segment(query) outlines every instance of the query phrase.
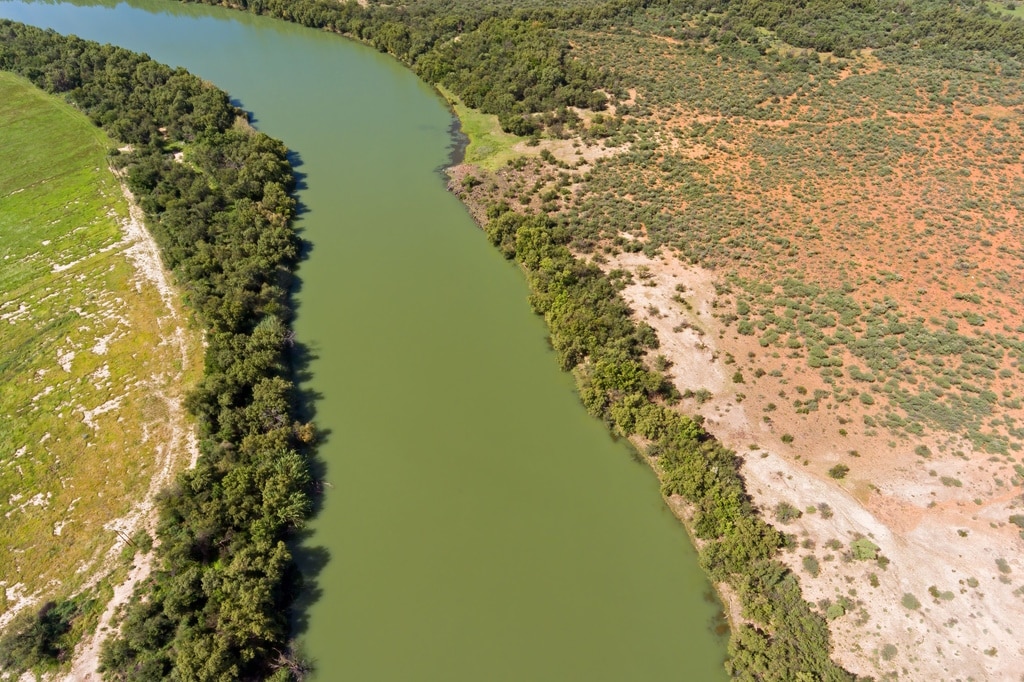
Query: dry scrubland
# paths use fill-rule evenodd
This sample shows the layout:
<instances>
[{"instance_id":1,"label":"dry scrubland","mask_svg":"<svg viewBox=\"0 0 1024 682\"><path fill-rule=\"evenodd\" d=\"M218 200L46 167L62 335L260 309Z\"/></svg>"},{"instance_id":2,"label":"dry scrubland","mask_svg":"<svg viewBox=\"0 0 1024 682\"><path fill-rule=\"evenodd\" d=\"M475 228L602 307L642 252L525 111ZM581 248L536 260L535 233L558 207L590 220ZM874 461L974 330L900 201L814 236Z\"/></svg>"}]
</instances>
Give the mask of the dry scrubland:
<instances>
[{"instance_id":1,"label":"dry scrubland","mask_svg":"<svg viewBox=\"0 0 1024 682\"><path fill-rule=\"evenodd\" d=\"M764 515L796 542L782 557L800 577L805 594L830 621L837 661L857 674L909 679L1017 679L1024 664L1024 494L1024 307L1021 211L1024 207L1024 95L1019 75L994 60L949 64L908 51L862 52L847 60L794 49L777 41L766 57L743 59L665 37L576 33L572 42L579 58L610 67L623 86L609 113L583 115L568 140L545 140L493 176L468 167L455 168L452 186L479 207L496 198L566 216L575 236L574 250L610 273L637 316L657 329L661 346L651 365L668 369L683 397L680 410L705 415L707 428L742 457L747 488Z\"/></svg>"},{"instance_id":2,"label":"dry scrubland","mask_svg":"<svg viewBox=\"0 0 1024 682\"><path fill-rule=\"evenodd\" d=\"M132 223L121 187L106 163L111 141L83 115L11 74L0 73L0 434L0 623L6 626L19 613L34 612L46 599L82 594L73 604L86 615L75 621L74 633L95 623L134 553L119 539L143 531L155 488L184 463L174 460L188 434L179 403L184 387L191 384L201 363L188 362L200 354L198 336L185 330L182 317L160 277L159 263L138 222Z\"/></svg>"}]
</instances>

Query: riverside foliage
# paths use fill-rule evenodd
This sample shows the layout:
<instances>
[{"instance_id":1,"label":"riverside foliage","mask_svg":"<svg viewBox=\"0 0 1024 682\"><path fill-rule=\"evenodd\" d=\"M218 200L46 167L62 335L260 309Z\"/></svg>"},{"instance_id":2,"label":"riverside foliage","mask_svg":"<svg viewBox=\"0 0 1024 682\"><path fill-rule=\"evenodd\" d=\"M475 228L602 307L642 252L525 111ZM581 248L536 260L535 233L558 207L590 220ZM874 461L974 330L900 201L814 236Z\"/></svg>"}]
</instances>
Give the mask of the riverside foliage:
<instances>
[{"instance_id":1,"label":"riverside foliage","mask_svg":"<svg viewBox=\"0 0 1024 682\"><path fill-rule=\"evenodd\" d=\"M0 20L0 68L22 74L44 90L63 95L132 151L112 154L112 161L124 170L163 254L207 334L204 377L186 402L199 423L201 458L159 500L160 517L154 573L135 593L120 634L106 644L101 657L106 678L121 680L290 678L303 667L288 654L288 608L295 592L295 572L286 540L304 521L310 509L308 464L303 452L313 439L312 425L296 423L294 387L290 381L289 285L300 246L290 224L295 210L292 173L283 144L249 128L242 112L229 103L228 95L181 69L171 69L143 55ZM60 633L64 626L52 619L75 611L58 604L45 609L27 626L33 634ZM43 642L34 649L44 657L53 649ZM171 151L183 151L183 162L174 161Z\"/></svg>"},{"instance_id":2,"label":"riverside foliage","mask_svg":"<svg viewBox=\"0 0 1024 682\"><path fill-rule=\"evenodd\" d=\"M573 257L567 245L570 233L557 222L543 215L528 216L511 211L505 204L490 207L486 229L490 241L524 268L531 288L531 306L547 321L553 345L564 369L573 371L582 400L590 413L604 420L614 431L625 436L638 435L650 444L646 453L657 461L664 495L682 495L693 507L692 529L697 538L701 564L714 582L728 582L741 599L746 623L737 624L730 642L727 669L736 680L773 680L810 679L836 681L855 679L830 660L828 630L824 620L802 598L796 578L774 555L787 543L785 537L766 523L751 505L737 470L737 456L709 436L697 422L664 406L675 397L669 380L644 366L643 355L658 344L652 328L632 322L629 310L600 269Z\"/></svg>"},{"instance_id":3,"label":"riverside foliage","mask_svg":"<svg viewBox=\"0 0 1024 682\"><path fill-rule=\"evenodd\" d=\"M504 131L527 136L537 128L532 114L567 106L603 109L608 101L601 89L607 80L608 72L589 67L573 57L566 34L549 29L550 20L575 21L574 17L563 17L544 8L544 3L530 2L517 9L488 3L414 3L393 5L323 2L316 0L240 0L232 5L252 12L349 35L397 57L429 83L443 85L470 106L498 116ZM208 4L222 4L213 0L196 0Z\"/></svg>"}]
</instances>

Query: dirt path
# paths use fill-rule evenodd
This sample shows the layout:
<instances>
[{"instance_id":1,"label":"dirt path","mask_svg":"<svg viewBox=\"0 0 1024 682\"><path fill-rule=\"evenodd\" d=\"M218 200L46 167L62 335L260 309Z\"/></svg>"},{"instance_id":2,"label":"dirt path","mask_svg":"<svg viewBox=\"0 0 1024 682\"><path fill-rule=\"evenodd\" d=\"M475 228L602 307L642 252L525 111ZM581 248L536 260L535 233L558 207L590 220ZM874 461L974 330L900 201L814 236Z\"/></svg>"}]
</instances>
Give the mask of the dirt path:
<instances>
[{"instance_id":1,"label":"dirt path","mask_svg":"<svg viewBox=\"0 0 1024 682\"><path fill-rule=\"evenodd\" d=\"M180 308L179 298L162 263L157 245L144 225L142 212L122 180L122 191L131 212L123 224L124 240L128 245L125 254L135 267L137 291L150 285L159 292L164 309L155 312L162 332L162 344L170 347L179 360L179 370L174 377L152 377L154 388L166 406L167 423L161 426L156 452L157 467L144 498L138 502L128 515L107 524L105 528L129 537L143 527L153 537L157 518L155 504L156 494L171 482L176 472L187 466L193 466L198 456L198 445L193 427L187 418L183 405L185 393L184 379L191 362L184 316ZM123 583L114 586L114 594L101 616L95 632L83 640L76 649L70 671L61 679L73 682L102 679L98 670L100 646L111 631L111 623L119 608L128 602L136 585L151 573L154 553L136 553L132 567ZM110 548L95 574L97 580L109 571L124 545L119 541ZM172 387L169 391L159 386Z\"/></svg>"}]
</instances>

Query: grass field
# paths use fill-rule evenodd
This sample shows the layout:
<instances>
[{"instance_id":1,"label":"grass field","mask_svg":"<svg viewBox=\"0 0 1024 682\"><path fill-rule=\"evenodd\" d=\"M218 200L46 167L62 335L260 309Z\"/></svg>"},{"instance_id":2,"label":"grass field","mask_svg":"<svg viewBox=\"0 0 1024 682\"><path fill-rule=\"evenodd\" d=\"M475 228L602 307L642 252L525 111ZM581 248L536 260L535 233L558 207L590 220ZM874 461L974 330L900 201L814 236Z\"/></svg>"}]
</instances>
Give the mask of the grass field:
<instances>
[{"instance_id":1,"label":"grass field","mask_svg":"<svg viewBox=\"0 0 1024 682\"><path fill-rule=\"evenodd\" d=\"M1020 18L1024 18L1024 3L1016 2L1012 0L1004 0L1006 1L996 2L991 1L987 2L988 7L993 10L999 12L1012 16Z\"/></svg>"},{"instance_id":2,"label":"grass field","mask_svg":"<svg viewBox=\"0 0 1024 682\"><path fill-rule=\"evenodd\" d=\"M526 139L503 131L499 124L497 116L486 114L468 107L455 95L442 86L437 84L439 90L453 108L460 121L462 130L470 140L465 153L465 163L473 164L489 170L495 170L506 165L508 161L523 155L522 153L514 150L515 146Z\"/></svg>"},{"instance_id":3,"label":"grass field","mask_svg":"<svg viewBox=\"0 0 1024 682\"><path fill-rule=\"evenodd\" d=\"M80 113L10 74L0 73L0 414L0 547L0 624L6 622L20 606L75 593L115 565L105 559L118 557L116 529L132 530L133 507L146 495L157 469L170 464L165 447L173 401L191 384L201 362L182 367L184 357L200 357L197 338L171 327L172 316L155 287L138 275L120 225L128 214L127 204L105 158L112 142ZM176 333L182 343L168 343Z\"/></svg>"}]
</instances>

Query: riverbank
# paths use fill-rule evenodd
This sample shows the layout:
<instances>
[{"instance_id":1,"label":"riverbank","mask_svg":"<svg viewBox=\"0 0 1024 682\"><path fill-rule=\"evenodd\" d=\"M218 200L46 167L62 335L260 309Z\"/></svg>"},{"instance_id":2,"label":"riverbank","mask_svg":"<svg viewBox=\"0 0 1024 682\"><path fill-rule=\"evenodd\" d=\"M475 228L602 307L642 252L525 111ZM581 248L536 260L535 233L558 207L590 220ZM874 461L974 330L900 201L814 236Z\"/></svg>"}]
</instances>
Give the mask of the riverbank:
<instances>
[{"instance_id":1,"label":"riverbank","mask_svg":"<svg viewBox=\"0 0 1024 682\"><path fill-rule=\"evenodd\" d=\"M802 589L811 602L837 606L830 621L837 661L861 675L884 675L898 661L918 674L944 679L952 674L999 679L1013 677L1019 645L1010 627L992 627L1024 620L1024 612L1011 581L1001 580L998 559L1014 556L1015 530L989 523L995 516L978 512L978 504L957 504L950 488L935 480L909 484L907 470L894 469L885 483L869 489L852 476L835 479L826 473L837 462L836 441L856 447L862 456L849 461L892 455L883 438L866 439L834 433L829 424L817 419L810 430L801 418L792 419L764 407L777 396L777 387L759 388L762 378L746 371L743 384L730 381L737 365L728 361L761 350L756 342L743 344L743 336L721 334L726 329L712 313L721 306L716 288L723 283L715 273L681 262L672 256L621 253L600 264L605 271L623 270L635 277L621 292L634 310L634 319L652 324L663 341L659 352L671 361L672 379L680 393L705 396L684 400L681 408L704 417L707 430L738 454L748 493L765 516L788 504L800 514L774 524L798 538L800 543L781 558L800 579ZM865 538L878 548L875 556L857 556L852 549ZM920 612L904 605L906 593L927 599ZM914 654L922 645L943 653L925 659ZM798 448L781 439L787 432L799 435ZM970 599L971 619L962 618L964 599ZM931 506L936 490L951 498ZM685 305L672 299L683 286ZM960 474L970 486L980 483Z\"/></svg>"},{"instance_id":2,"label":"riverbank","mask_svg":"<svg viewBox=\"0 0 1024 682\"><path fill-rule=\"evenodd\" d=\"M106 164L112 142L79 111L9 72L0 72L5 171L0 174L0 191L4 196L4 214L0 219L5 267L0 279L0 322L5 330L0 346L0 407L6 416L0 435L0 458L6 466L0 476L4 512L0 529L6 551L0 565L0 628L11 635L52 603L68 622L70 633L58 621L44 646L69 658L77 637L101 618L103 602L128 570L125 546L145 543L146 530L152 531L155 494L187 460L190 430L180 406L201 368L201 343L159 280L160 261ZM0 667L32 665L37 655L5 636ZM51 662L36 660L44 669Z\"/></svg>"},{"instance_id":3,"label":"riverbank","mask_svg":"<svg viewBox=\"0 0 1024 682\"><path fill-rule=\"evenodd\" d=\"M827 292L832 272L820 263L843 252L865 253L833 235L828 249L799 225L817 224L819 194L804 194L805 169L793 165L793 194L807 217L801 223L782 221L789 231L772 242L787 247L805 238L808 253L794 248L784 253L789 280L772 290L762 272L744 281L736 273L780 262L772 256L762 261L748 251L764 215L739 219L732 262L705 256L724 247L717 237L704 243L690 233L721 226L722 214L710 201L704 212L691 211L706 191L726 202L738 197L756 213L762 189L750 185L740 194L719 178L735 174L740 187L758 167L756 154L739 141L745 126L762 145L766 131L797 120L728 119L693 111L679 117L670 104L654 116L665 124L647 134L656 151L608 166L599 189L610 197L588 204L573 252L606 271L632 307L634 321L656 328L661 345L647 367L664 366L682 397L680 411L703 417L706 430L737 455L747 491L765 520L796 539L779 557L798 580L813 609L828 620L837 662L860 675L884 676L907 670L920 677L1006 677L1024 656L1011 626L1024 621L1018 576L1020 485L1019 443L1001 444L973 428L950 434L934 415L1020 409L1015 387L950 412L928 406L940 395L957 405L956 385L981 390L962 380L1014 379L1018 341L979 328L957 336L953 318L937 333L893 325L885 344L897 352L883 364L866 349L883 347L877 326L845 352L842 346L866 330L827 306L802 319L802 291ZM877 273L847 280L846 292L828 291L830 302L842 300L868 281L880 288L854 295L863 309L879 315L881 295L889 311L908 306L983 323L972 311L949 313L963 301L981 303L985 296L962 293L975 282L936 286L917 260L890 270L886 286ZM479 221L487 203L506 198L516 210L540 211L539 195L562 194L550 214L573 220L581 204L569 198L581 181L571 170L533 163L491 177L469 168L458 168L456 178L473 177L498 189L463 188L461 178L449 184L452 191L471 197ZM955 367L959 360L945 346L979 349L959 371L931 377L937 387L918 403L902 401L929 382L915 375L927 363L915 355L919 338L941 338L932 367ZM888 67L867 51L834 77L850 86L850 73L876 74ZM653 196L707 177L706 189L650 206ZM893 219L894 234L871 246L897 254L909 218ZM891 367L910 356L919 367L905 367L887 383L862 367ZM843 195L849 184L816 186L844 197L835 206L864 206L862 198ZM668 244L656 245L655 226L661 222L661 240L676 215L681 226ZM797 257L828 271L824 282L801 270ZM948 119L944 113L923 110L915 120ZM917 655L923 642L940 653L927 659ZM809 95L807 104L828 112L828 102ZM905 179L886 189L902 197ZM558 172L572 175L568 183L551 180ZM762 333L768 320L778 321L778 330ZM663 55L682 64L693 55ZM969 599L972 616L966 623L961 615ZM955 115L947 124L956 130L962 124ZM717 123L719 138L704 133ZM963 166L987 163L973 156ZM921 260L936 249L916 251ZM918 276L916 293L907 283Z\"/></svg>"},{"instance_id":4,"label":"riverbank","mask_svg":"<svg viewBox=\"0 0 1024 682\"><path fill-rule=\"evenodd\" d=\"M532 290L531 305L548 322L552 344L564 369L573 371L581 400L593 416L602 418L614 433L631 438L657 473L666 503L684 525L701 554L701 562L725 603L733 627L727 671L741 678L758 668L783 680L798 671L835 681L853 678L831 661L826 623L801 596L794 574L776 559L778 550L791 542L765 522L749 501L735 456L700 427L701 423L669 408L681 397L662 373L664 356L650 357L660 344L654 329L644 321L630 322L632 310L625 306L601 269L571 253L555 219L536 214L518 213L481 191L486 203L487 220L482 226L492 243L522 267ZM485 211L477 204L474 215Z\"/></svg>"},{"instance_id":5,"label":"riverbank","mask_svg":"<svg viewBox=\"0 0 1024 682\"><path fill-rule=\"evenodd\" d=\"M940 521L929 520L915 504L851 482L849 487L806 467L811 459L836 464L835 441L855 442L844 433L809 431L800 419L785 421L773 410L774 391L753 393L752 387L773 379L749 369L762 347L735 334L723 341L727 329L716 317L725 284L714 272L683 263L668 251L653 256L629 249L629 240L574 256L599 267L620 286L634 322L655 329L660 345L644 359L648 370L665 369L682 399L676 409L680 414L697 415L708 433L738 454L733 463L758 514L792 539L778 557L808 596L803 608L828 616L835 659L859 675L881 675L901 664L921 674L943 677L953 671L967 676L1010 675L1018 647L1009 628L992 629L992 623L1013 623L1023 618L1013 583L1004 578L1017 568L1005 558L1012 556L1016 530L988 523L994 517L960 514L949 504ZM498 179L479 168L461 166L451 170L450 190L460 195L484 230L489 222L486 209L498 196L477 186L527 186L544 175L544 166L529 166ZM743 615L750 610L749 596L728 582L716 581L716 588L726 606L733 631L756 622ZM697 548L707 545L695 532L695 506L676 495L665 499L686 527ZM961 625L954 594L971 595L977 619ZM947 654L926 660L914 655L922 637ZM867 458L888 447L877 438L860 448ZM930 603L919 614L908 595L931 595ZM669 480L655 457L647 458L667 491ZM650 452L651 439L632 438L639 452ZM966 550L957 560L947 556L950 542ZM875 549L863 554L853 551L867 542ZM988 590L980 590L978 575L987 576ZM991 655L992 650L1011 652L1005 659ZM478 178L473 187L465 187L464 177ZM799 446L793 446L791 433L799 434ZM920 497L920 484L907 491ZM1000 558L1009 570L1000 575Z\"/></svg>"},{"instance_id":6,"label":"riverbank","mask_svg":"<svg viewBox=\"0 0 1024 682\"><path fill-rule=\"evenodd\" d=\"M122 523L141 526L160 492L155 557L142 559L130 577L138 581L119 628L112 627L99 659L112 674L142 671L155 679L172 668L185 678L267 677L284 666L294 672L304 667L289 651L289 628L285 614L295 594L292 562L286 543L309 514L309 456L316 430L296 419L298 396L291 383L290 286L299 251L292 223L295 212L294 178L284 145L253 129L225 93L184 71L159 64L143 55L0 20L0 55L5 66L33 78L36 86L63 94L125 145L106 154L144 210L148 233L142 226L137 208L126 225L132 245L124 252L135 268L140 287L158 300L149 312L169 305L170 314L150 316L181 354L174 359L179 373L168 373L176 400L166 400L167 428L141 434L157 441L165 459L145 478L148 494ZM15 648L39 639L37 660L15 656L14 666L54 668L65 656L55 640L73 628L78 615L72 599L44 608L4 637ZM173 271L178 284L187 294L192 316L205 334L206 352L198 385L182 380L199 366L183 349L184 319L160 262ZM73 676L92 673L96 666L96 640L84 645ZM90 427L98 415L116 412L124 398L117 397L83 414ZM199 433L190 435L180 406L187 390L186 404ZM101 380L121 374L122 366L112 361ZM216 660L188 653L216 648ZM116 333L92 349L102 356ZM195 466L175 477L181 458ZM162 100L182 103L173 112L157 104ZM66 365L76 360L74 350L58 357ZM200 585L224 584L216 591L200 590ZM163 394L151 390L149 399L161 402ZM140 575L152 560L148 580Z\"/></svg>"},{"instance_id":7,"label":"riverbank","mask_svg":"<svg viewBox=\"0 0 1024 682\"><path fill-rule=\"evenodd\" d=\"M179 370L168 382L169 389L156 390L155 395L166 407L166 424L152 432L157 443L156 469L149 481L145 496L137 502L128 516L106 525L120 536L105 562L116 552L126 550L124 538L136 537L140 529L150 538L157 537L158 506L157 497L183 469L194 467L199 455L195 425L186 415L184 404L186 395L198 379L197 368L201 365L203 349L200 336L187 322L180 291L175 287L161 260L158 246L145 226L143 213L121 176L121 190L130 214L122 223L127 256L134 266L139 290L144 286L155 288L164 307L155 318L163 333L157 345L172 350ZM62 678L69 682L81 682L100 679L100 651L105 639L116 630L115 618L120 609L126 606L138 586L152 574L155 556L151 548L134 547L132 563L124 580L113 586L113 595L103 608L94 630L86 635L75 649L69 663L70 671ZM101 565L99 570L107 570L109 566Z\"/></svg>"}]
</instances>

